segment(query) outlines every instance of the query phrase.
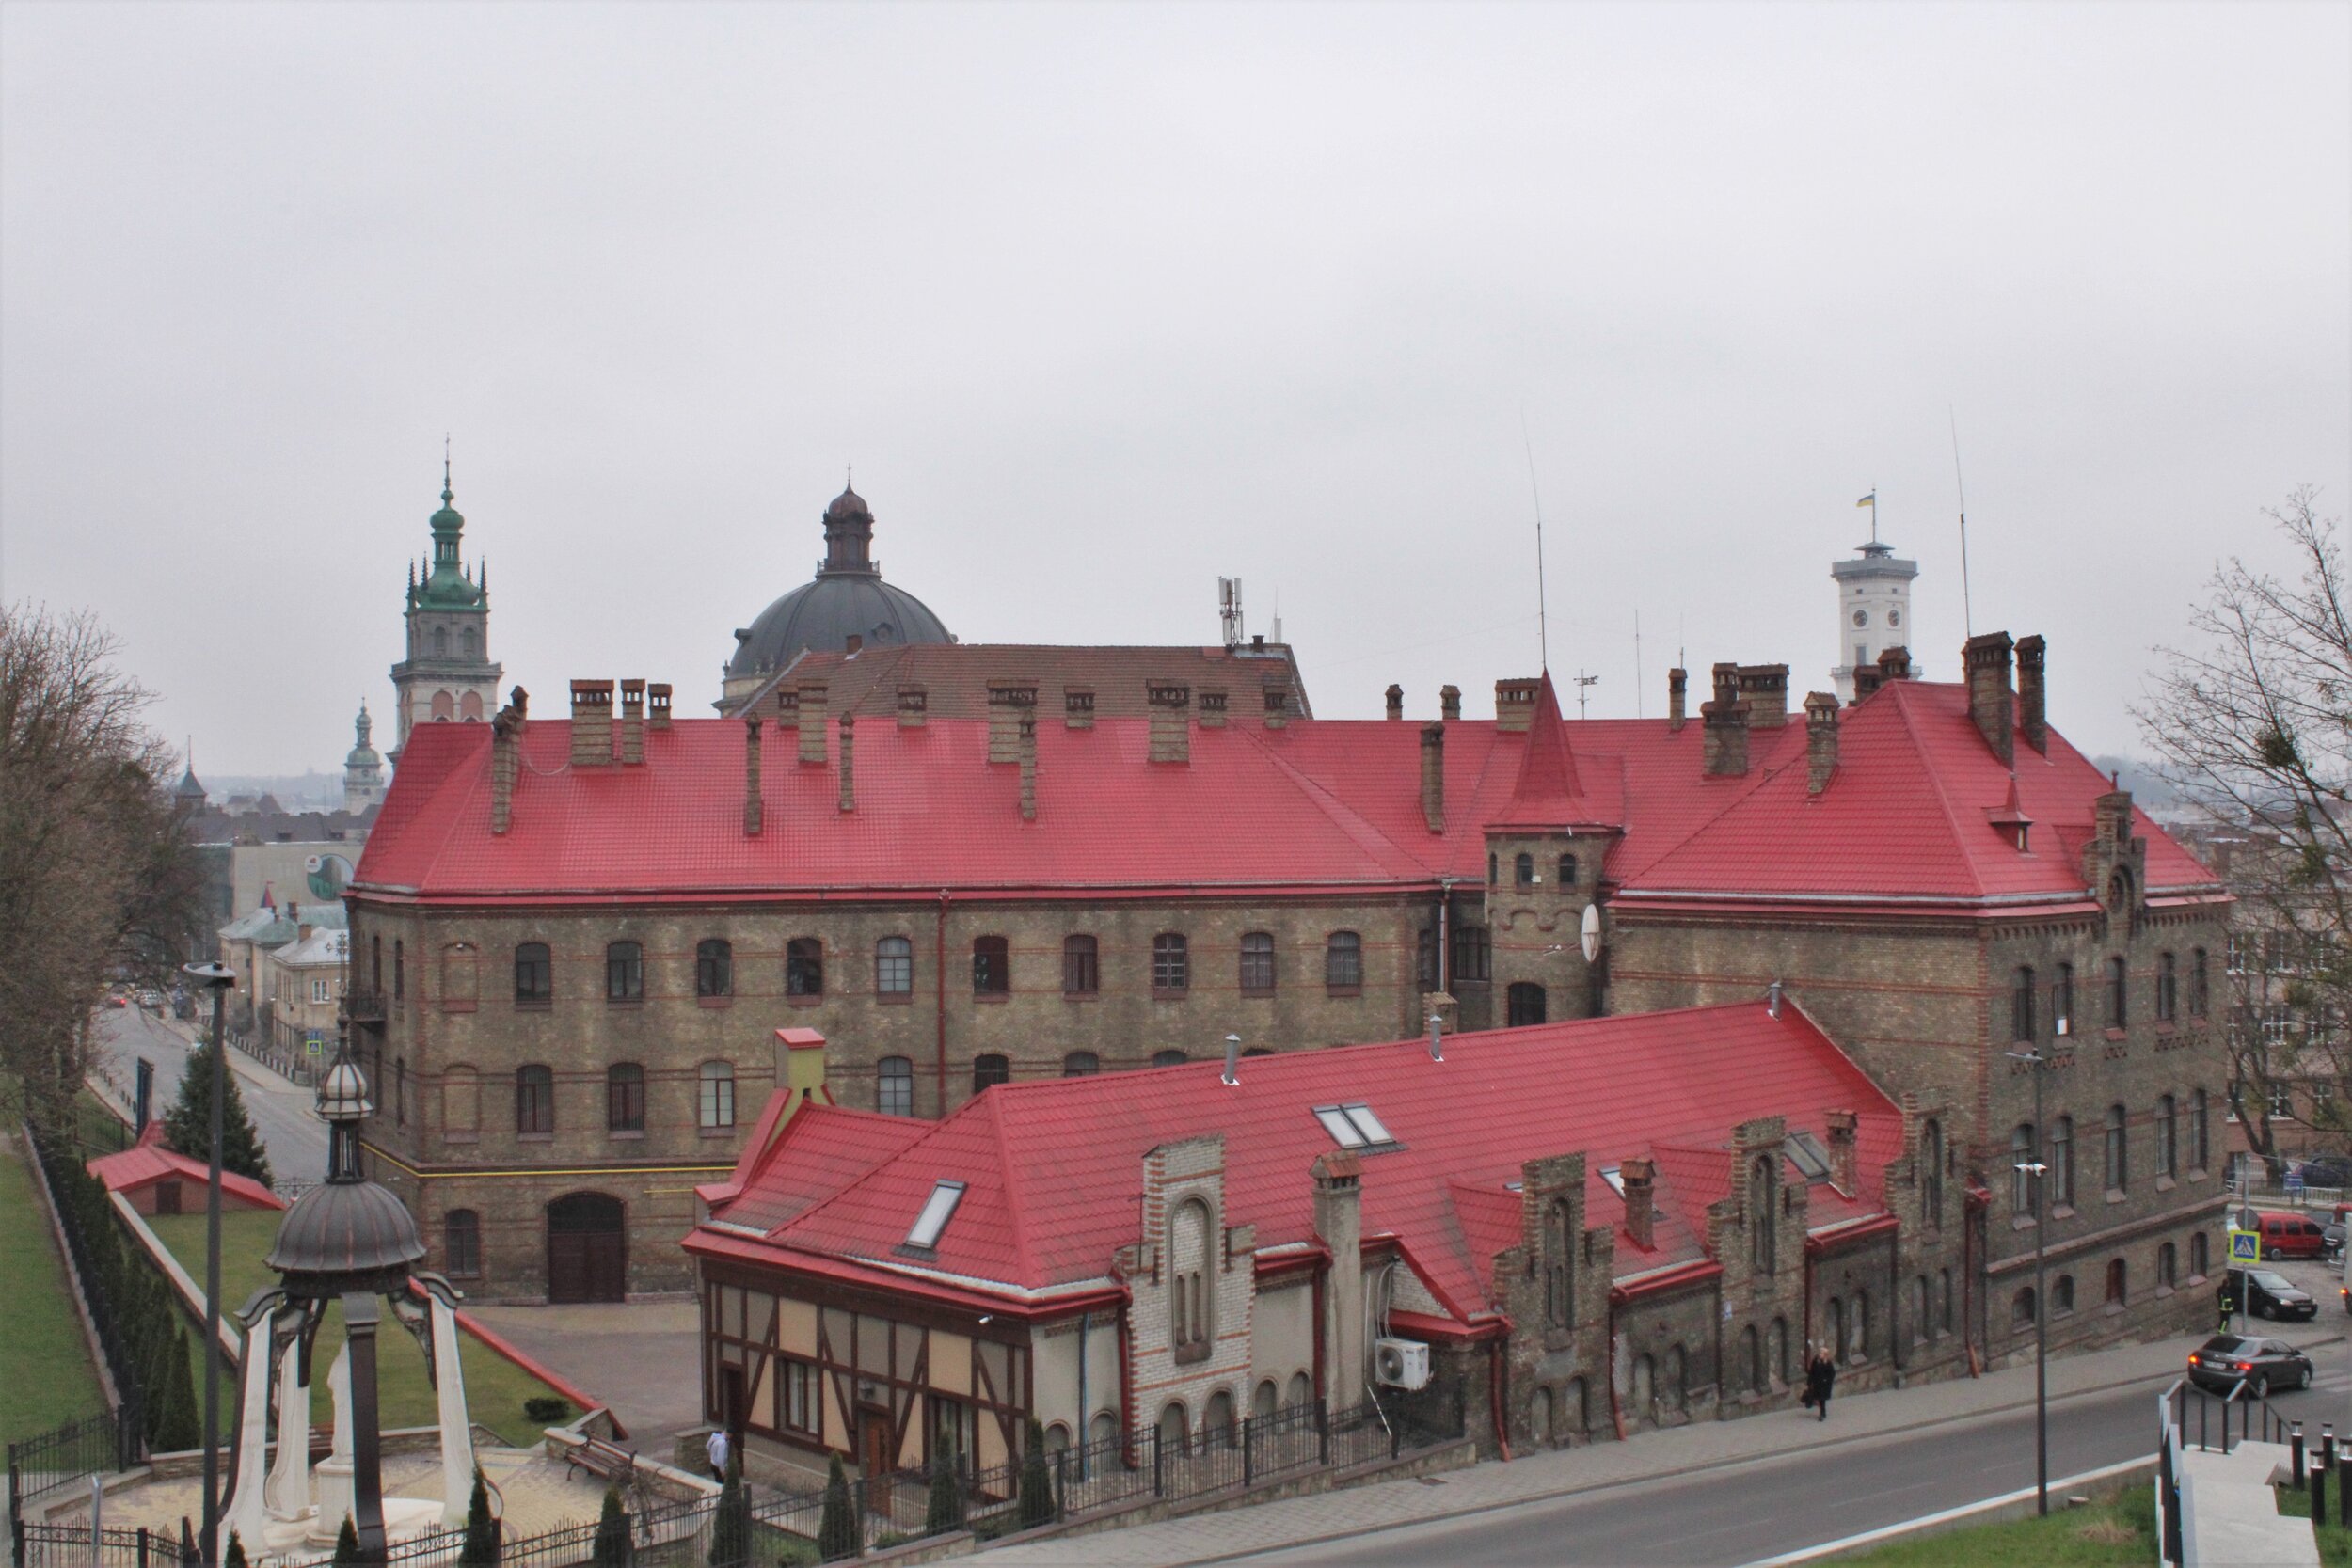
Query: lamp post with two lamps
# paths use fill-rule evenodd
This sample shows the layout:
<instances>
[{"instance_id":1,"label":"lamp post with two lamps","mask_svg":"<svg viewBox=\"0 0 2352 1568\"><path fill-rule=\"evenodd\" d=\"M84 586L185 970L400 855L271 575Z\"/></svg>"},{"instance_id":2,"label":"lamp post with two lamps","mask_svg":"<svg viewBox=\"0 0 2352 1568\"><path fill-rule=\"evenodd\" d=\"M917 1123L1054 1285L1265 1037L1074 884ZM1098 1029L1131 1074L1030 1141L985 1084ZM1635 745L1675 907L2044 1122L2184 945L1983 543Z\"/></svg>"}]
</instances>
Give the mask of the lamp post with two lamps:
<instances>
[{"instance_id":1,"label":"lamp post with two lamps","mask_svg":"<svg viewBox=\"0 0 2352 1568\"><path fill-rule=\"evenodd\" d=\"M2045 1216L2044 1206L2046 1163L2040 1157L2043 1137L2042 1072L2046 1061L2038 1049L2005 1053L2009 1058L2027 1064L2033 1082L2032 1137L2024 1158L2014 1167L2030 1180L2035 1228L2033 1297L2036 1344L2036 1441L2037 1514L2046 1517L2048 1511L2046 1361Z\"/></svg>"}]
</instances>

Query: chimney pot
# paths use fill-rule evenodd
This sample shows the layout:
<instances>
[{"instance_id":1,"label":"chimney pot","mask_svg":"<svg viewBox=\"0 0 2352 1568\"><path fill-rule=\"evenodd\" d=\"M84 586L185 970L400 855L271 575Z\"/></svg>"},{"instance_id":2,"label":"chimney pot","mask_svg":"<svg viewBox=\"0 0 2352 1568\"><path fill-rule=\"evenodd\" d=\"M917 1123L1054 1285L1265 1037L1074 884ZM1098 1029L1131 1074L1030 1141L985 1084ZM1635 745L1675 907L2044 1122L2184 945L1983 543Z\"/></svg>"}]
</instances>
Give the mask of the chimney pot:
<instances>
[{"instance_id":1,"label":"chimney pot","mask_svg":"<svg viewBox=\"0 0 2352 1568\"><path fill-rule=\"evenodd\" d=\"M799 723L799 761L803 764L823 764L826 759L826 725L828 703L827 686L824 682L805 681L801 683L798 693Z\"/></svg>"},{"instance_id":2,"label":"chimney pot","mask_svg":"<svg viewBox=\"0 0 2352 1568\"><path fill-rule=\"evenodd\" d=\"M528 697L521 687L516 687L513 701L494 717L492 723L491 777L492 790L490 827L494 834L504 834L511 825L512 796L518 770L518 741Z\"/></svg>"},{"instance_id":3,"label":"chimney pot","mask_svg":"<svg viewBox=\"0 0 2352 1568\"><path fill-rule=\"evenodd\" d=\"M1291 715L1291 690L1285 684L1269 684L1263 689L1264 713L1263 727L1269 730L1280 729L1286 726Z\"/></svg>"},{"instance_id":4,"label":"chimney pot","mask_svg":"<svg viewBox=\"0 0 2352 1568\"><path fill-rule=\"evenodd\" d=\"M2014 765L2014 702L2011 685L2012 641L2006 631L1984 634L1967 639L1963 651L1970 715L1984 740L2004 765Z\"/></svg>"},{"instance_id":5,"label":"chimney pot","mask_svg":"<svg viewBox=\"0 0 2352 1568\"><path fill-rule=\"evenodd\" d=\"M1188 763L1192 693L1188 685L1153 681L1146 683L1150 721L1148 760L1154 763Z\"/></svg>"},{"instance_id":6,"label":"chimney pot","mask_svg":"<svg viewBox=\"0 0 2352 1568\"><path fill-rule=\"evenodd\" d=\"M1090 686L1065 686L1065 728L1073 730L1089 730L1094 726L1095 694Z\"/></svg>"},{"instance_id":7,"label":"chimney pot","mask_svg":"<svg viewBox=\"0 0 2352 1568\"><path fill-rule=\"evenodd\" d=\"M845 656L855 657L862 649L862 634L850 633L845 639Z\"/></svg>"},{"instance_id":8,"label":"chimney pot","mask_svg":"<svg viewBox=\"0 0 2352 1568\"><path fill-rule=\"evenodd\" d=\"M1687 670L1677 667L1669 670L1669 727L1671 732L1679 732L1686 724L1686 707Z\"/></svg>"},{"instance_id":9,"label":"chimney pot","mask_svg":"<svg viewBox=\"0 0 2352 1568\"><path fill-rule=\"evenodd\" d=\"M744 806L744 831L747 835L757 835L762 832L763 811L761 778L762 751L761 738L762 721L755 715L746 717L746 791Z\"/></svg>"},{"instance_id":10,"label":"chimney pot","mask_svg":"<svg viewBox=\"0 0 2352 1568\"><path fill-rule=\"evenodd\" d=\"M1827 1142L1831 1167L1830 1180L1838 1191L1851 1196L1856 1193L1856 1149L1858 1117L1852 1110L1831 1110L1826 1116Z\"/></svg>"},{"instance_id":11,"label":"chimney pot","mask_svg":"<svg viewBox=\"0 0 2352 1568\"><path fill-rule=\"evenodd\" d=\"M1496 728L1499 733L1523 733L1529 730L1541 684L1540 679L1516 678L1496 681Z\"/></svg>"},{"instance_id":12,"label":"chimney pot","mask_svg":"<svg viewBox=\"0 0 2352 1568\"><path fill-rule=\"evenodd\" d=\"M1739 666L1738 679L1740 695L1748 704L1751 728L1761 729L1785 727L1788 717L1788 667L1785 664Z\"/></svg>"},{"instance_id":13,"label":"chimney pot","mask_svg":"<svg viewBox=\"0 0 2352 1568\"><path fill-rule=\"evenodd\" d=\"M1747 704L1738 696L1739 666L1720 662L1713 667L1712 677L1715 700L1702 705L1704 746L1703 770L1709 776L1741 776L1748 771L1749 714Z\"/></svg>"},{"instance_id":14,"label":"chimney pot","mask_svg":"<svg viewBox=\"0 0 2352 1568\"><path fill-rule=\"evenodd\" d=\"M1633 1157L1621 1160L1619 1173L1626 1212L1626 1228L1637 1246L1648 1251L1653 1245L1654 1228L1654 1164L1649 1158Z\"/></svg>"},{"instance_id":15,"label":"chimney pot","mask_svg":"<svg viewBox=\"0 0 2352 1568\"><path fill-rule=\"evenodd\" d=\"M1834 694L1816 691L1808 694L1804 705L1806 721L1808 776L1808 795L1818 795L1823 792L1837 765L1839 735L1838 706Z\"/></svg>"},{"instance_id":16,"label":"chimney pot","mask_svg":"<svg viewBox=\"0 0 2352 1568\"><path fill-rule=\"evenodd\" d=\"M620 760L626 766L641 765L644 760L644 708L646 683L642 679L624 679L621 683L621 697Z\"/></svg>"},{"instance_id":17,"label":"chimney pot","mask_svg":"<svg viewBox=\"0 0 2352 1568\"><path fill-rule=\"evenodd\" d=\"M1440 721L1423 725L1421 736L1422 777L1421 782L1422 804L1428 832L1443 833L1445 826L1444 772L1445 724Z\"/></svg>"},{"instance_id":18,"label":"chimney pot","mask_svg":"<svg viewBox=\"0 0 2352 1568\"><path fill-rule=\"evenodd\" d=\"M1024 719L1033 716L1037 692L1036 681L1001 678L988 681L987 693L989 722L987 760L991 763L1010 763L1019 761L1019 729Z\"/></svg>"},{"instance_id":19,"label":"chimney pot","mask_svg":"<svg viewBox=\"0 0 2352 1568\"><path fill-rule=\"evenodd\" d=\"M845 813L854 812L855 807L854 740L854 714L846 711L839 719L838 809Z\"/></svg>"},{"instance_id":20,"label":"chimney pot","mask_svg":"<svg viewBox=\"0 0 2352 1568\"><path fill-rule=\"evenodd\" d=\"M1877 661L1881 683L1912 679L1915 673L1906 647L1897 646L1883 650Z\"/></svg>"},{"instance_id":21,"label":"chimney pot","mask_svg":"<svg viewBox=\"0 0 2352 1568\"><path fill-rule=\"evenodd\" d=\"M657 731L667 731L671 725L674 689L670 683L651 683L648 687L649 712L648 728Z\"/></svg>"},{"instance_id":22,"label":"chimney pot","mask_svg":"<svg viewBox=\"0 0 2352 1568\"><path fill-rule=\"evenodd\" d=\"M1455 721L1461 720L1461 691L1458 686L1448 684L1440 689L1440 716L1443 721Z\"/></svg>"},{"instance_id":23,"label":"chimney pot","mask_svg":"<svg viewBox=\"0 0 2352 1568\"><path fill-rule=\"evenodd\" d=\"M2036 752L2046 754L2048 743L2044 674L2046 649L2044 639L2038 633L2020 639L2016 643L2018 723L2026 742Z\"/></svg>"},{"instance_id":24,"label":"chimney pot","mask_svg":"<svg viewBox=\"0 0 2352 1568\"><path fill-rule=\"evenodd\" d=\"M1265 643L1264 634L1253 634L1252 641L1252 653L1263 651Z\"/></svg>"},{"instance_id":25,"label":"chimney pot","mask_svg":"<svg viewBox=\"0 0 2352 1568\"><path fill-rule=\"evenodd\" d=\"M1198 693L1200 722L1202 728L1226 728L1228 717L1228 693L1225 689L1204 687Z\"/></svg>"},{"instance_id":26,"label":"chimney pot","mask_svg":"<svg viewBox=\"0 0 2352 1568\"><path fill-rule=\"evenodd\" d=\"M925 727L927 723L928 694L926 686L915 683L902 683L897 689L897 722L900 728Z\"/></svg>"},{"instance_id":27,"label":"chimney pot","mask_svg":"<svg viewBox=\"0 0 2352 1568\"><path fill-rule=\"evenodd\" d=\"M1392 683L1386 689L1386 718L1391 721L1401 721L1403 717L1404 694L1401 685Z\"/></svg>"},{"instance_id":28,"label":"chimney pot","mask_svg":"<svg viewBox=\"0 0 2352 1568\"><path fill-rule=\"evenodd\" d=\"M613 682L607 680L575 680L571 682L572 714L570 761L576 767L608 766L612 760L612 710Z\"/></svg>"},{"instance_id":29,"label":"chimney pot","mask_svg":"<svg viewBox=\"0 0 2352 1568\"><path fill-rule=\"evenodd\" d=\"M1237 1074L1242 1042L1238 1034L1230 1034L1225 1037L1226 1054L1221 1082L1230 1086L1237 1085L1239 1081Z\"/></svg>"},{"instance_id":30,"label":"chimney pot","mask_svg":"<svg viewBox=\"0 0 2352 1568\"><path fill-rule=\"evenodd\" d=\"M1035 715L1033 707L1023 710L1017 732L1016 742L1020 782L1020 810L1024 820L1034 820L1037 814L1036 784L1037 780L1037 746Z\"/></svg>"}]
</instances>

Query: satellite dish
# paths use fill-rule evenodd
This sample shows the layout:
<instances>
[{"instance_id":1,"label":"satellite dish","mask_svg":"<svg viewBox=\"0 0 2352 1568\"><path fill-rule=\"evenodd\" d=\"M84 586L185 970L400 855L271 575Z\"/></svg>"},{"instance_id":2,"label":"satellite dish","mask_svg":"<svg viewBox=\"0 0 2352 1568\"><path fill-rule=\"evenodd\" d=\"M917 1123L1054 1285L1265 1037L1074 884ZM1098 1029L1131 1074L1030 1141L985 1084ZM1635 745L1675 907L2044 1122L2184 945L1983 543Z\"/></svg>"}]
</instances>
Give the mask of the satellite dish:
<instances>
[{"instance_id":1,"label":"satellite dish","mask_svg":"<svg viewBox=\"0 0 2352 1568\"><path fill-rule=\"evenodd\" d=\"M1597 959L1603 945L1601 924L1597 903L1586 905L1581 918L1581 946L1586 961L1590 963Z\"/></svg>"}]
</instances>

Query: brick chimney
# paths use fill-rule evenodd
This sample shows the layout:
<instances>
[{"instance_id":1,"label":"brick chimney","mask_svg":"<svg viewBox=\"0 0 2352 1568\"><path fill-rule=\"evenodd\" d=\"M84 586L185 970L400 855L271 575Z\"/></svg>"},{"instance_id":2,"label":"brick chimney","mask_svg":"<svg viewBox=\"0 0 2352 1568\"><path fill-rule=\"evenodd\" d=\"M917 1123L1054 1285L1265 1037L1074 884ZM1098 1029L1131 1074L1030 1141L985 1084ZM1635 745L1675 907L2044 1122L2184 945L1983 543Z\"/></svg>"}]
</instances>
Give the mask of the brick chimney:
<instances>
[{"instance_id":1,"label":"brick chimney","mask_svg":"<svg viewBox=\"0 0 2352 1568\"><path fill-rule=\"evenodd\" d=\"M1857 1114L1851 1110L1832 1110L1825 1115L1830 1168L1830 1181L1839 1192L1850 1196L1857 1192L1856 1181Z\"/></svg>"},{"instance_id":2,"label":"brick chimney","mask_svg":"<svg viewBox=\"0 0 2352 1568\"><path fill-rule=\"evenodd\" d=\"M1913 679L1914 673L1907 647L1898 646L1883 649L1877 662L1881 683Z\"/></svg>"},{"instance_id":3,"label":"brick chimney","mask_svg":"<svg viewBox=\"0 0 2352 1568\"><path fill-rule=\"evenodd\" d=\"M1291 716L1291 689L1286 684L1269 684L1263 689L1264 715L1263 727L1270 730L1281 729L1286 726Z\"/></svg>"},{"instance_id":4,"label":"brick chimney","mask_svg":"<svg viewBox=\"0 0 2352 1568\"><path fill-rule=\"evenodd\" d=\"M1882 672L1876 664L1856 665L1852 671L1853 703L1858 704L1876 692L1883 683Z\"/></svg>"},{"instance_id":5,"label":"brick chimney","mask_svg":"<svg viewBox=\"0 0 2352 1568\"><path fill-rule=\"evenodd\" d=\"M1423 725L1421 736L1421 799L1426 826L1432 833L1443 832L1445 825L1444 773L1445 723L1439 721Z\"/></svg>"},{"instance_id":6,"label":"brick chimney","mask_svg":"<svg viewBox=\"0 0 2352 1568\"><path fill-rule=\"evenodd\" d=\"M1065 703L1065 728L1072 730L1089 730L1094 727L1095 705L1095 694L1092 688L1088 686L1066 686L1064 693Z\"/></svg>"},{"instance_id":7,"label":"brick chimney","mask_svg":"<svg viewBox=\"0 0 2352 1568\"><path fill-rule=\"evenodd\" d=\"M1332 1150L1318 1156L1311 1165L1313 1230L1328 1251L1330 1261L1322 1298L1323 1321L1315 1337L1327 1359L1321 1370L1326 1403L1333 1408L1354 1408L1363 1398L1365 1310L1362 1275L1360 1161L1351 1150Z\"/></svg>"},{"instance_id":8,"label":"brick chimney","mask_svg":"<svg viewBox=\"0 0 2352 1568\"><path fill-rule=\"evenodd\" d=\"M1226 728L1228 717L1228 693L1225 689L1204 687L1198 692L1199 721L1202 728Z\"/></svg>"},{"instance_id":9,"label":"brick chimney","mask_svg":"<svg viewBox=\"0 0 2352 1568\"><path fill-rule=\"evenodd\" d=\"M571 682L572 713L570 760L573 766L604 766L612 762L612 728L613 685L612 681L575 680Z\"/></svg>"},{"instance_id":10,"label":"brick chimney","mask_svg":"<svg viewBox=\"0 0 2352 1568\"><path fill-rule=\"evenodd\" d=\"M1753 729L1785 728L1788 717L1788 667L1785 664L1739 667L1740 690L1749 708L1749 723Z\"/></svg>"},{"instance_id":11,"label":"brick chimney","mask_svg":"<svg viewBox=\"0 0 2352 1568\"><path fill-rule=\"evenodd\" d=\"M1531 727L1533 714L1541 685L1540 679L1517 678L1496 681L1496 728L1500 733L1524 733Z\"/></svg>"},{"instance_id":12,"label":"brick chimney","mask_svg":"<svg viewBox=\"0 0 2352 1568\"><path fill-rule=\"evenodd\" d=\"M1819 795L1824 791L1837 765L1839 737L1838 705L1834 694L1816 691L1808 694L1804 705L1806 721L1808 777L1807 795Z\"/></svg>"},{"instance_id":13,"label":"brick chimney","mask_svg":"<svg viewBox=\"0 0 2352 1568\"><path fill-rule=\"evenodd\" d=\"M1626 1228L1636 1244L1646 1251L1653 1246L1655 1199L1653 1162L1647 1158L1627 1158L1621 1162L1619 1174L1626 1212Z\"/></svg>"},{"instance_id":14,"label":"brick chimney","mask_svg":"<svg viewBox=\"0 0 2352 1568\"><path fill-rule=\"evenodd\" d=\"M762 752L761 736L762 721L755 715L746 717L746 763L745 769L746 790L744 805L744 831L747 835L758 835L762 830L763 813L761 776Z\"/></svg>"},{"instance_id":15,"label":"brick chimney","mask_svg":"<svg viewBox=\"0 0 2352 1568\"><path fill-rule=\"evenodd\" d=\"M625 766L642 765L644 758L644 711L646 683L642 679L624 679L620 684L621 697L620 760Z\"/></svg>"},{"instance_id":16,"label":"brick chimney","mask_svg":"<svg viewBox=\"0 0 2352 1568\"><path fill-rule=\"evenodd\" d=\"M1037 743L1034 707L1023 711L1016 736L1016 749L1019 767L1021 816L1025 820L1034 820L1037 814Z\"/></svg>"},{"instance_id":17,"label":"brick chimney","mask_svg":"<svg viewBox=\"0 0 2352 1568\"><path fill-rule=\"evenodd\" d=\"M1034 680L996 679L987 682L987 697L989 727L987 759L991 764L1017 762L1019 754L1019 728L1024 718L1033 716L1038 688Z\"/></svg>"},{"instance_id":18,"label":"brick chimney","mask_svg":"<svg viewBox=\"0 0 2352 1568\"><path fill-rule=\"evenodd\" d=\"M796 689L779 686L774 692L775 721L779 729L796 729L799 722L799 696Z\"/></svg>"},{"instance_id":19,"label":"brick chimney","mask_svg":"<svg viewBox=\"0 0 2352 1568\"><path fill-rule=\"evenodd\" d=\"M854 740L854 714L846 711L839 719L838 809L845 814L855 810Z\"/></svg>"},{"instance_id":20,"label":"brick chimney","mask_svg":"<svg viewBox=\"0 0 2352 1568\"><path fill-rule=\"evenodd\" d=\"M1149 717L1148 760L1154 763L1188 763L1191 716L1191 690L1187 685L1150 680L1147 684Z\"/></svg>"},{"instance_id":21,"label":"brick chimney","mask_svg":"<svg viewBox=\"0 0 2352 1568\"><path fill-rule=\"evenodd\" d=\"M826 760L826 722L828 715L828 689L824 682L805 681L800 684L798 694L799 721L799 762L821 764Z\"/></svg>"},{"instance_id":22,"label":"brick chimney","mask_svg":"<svg viewBox=\"0 0 2352 1568\"><path fill-rule=\"evenodd\" d=\"M1668 719L1670 731L1678 732L1686 725L1686 711L1687 671L1678 667L1670 669L1668 673L1669 690Z\"/></svg>"},{"instance_id":23,"label":"brick chimney","mask_svg":"<svg viewBox=\"0 0 2352 1568\"><path fill-rule=\"evenodd\" d=\"M674 689L670 683L651 683L647 688L649 706L648 728L654 731L667 731L671 726Z\"/></svg>"},{"instance_id":24,"label":"brick chimney","mask_svg":"<svg viewBox=\"0 0 2352 1568\"><path fill-rule=\"evenodd\" d=\"M495 716L492 725L491 780L492 789L490 826L494 834L505 834L511 824L512 797L518 771L518 744L527 706L527 693L516 686L512 702Z\"/></svg>"},{"instance_id":25,"label":"brick chimney","mask_svg":"<svg viewBox=\"0 0 2352 1568\"><path fill-rule=\"evenodd\" d=\"M1458 686L1448 684L1440 689L1440 718L1446 721L1458 721L1461 718L1461 692Z\"/></svg>"},{"instance_id":26,"label":"brick chimney","mask_svg":"<svg viewBox=\"0 0 2352 1568\"><path fill-rule=\"evenodd\" d=\"M1717 663L1712 670L1715 699L1702 705L1705 772L1711 776L1739 776L1748 772L1748 713L1746 704L1739 696L1739 666L1729 663Z\"/></svg>"},{"instance_id":27,"label":"brick chimney","mask_svg":"<svg viewBox=\"0 0 2352 1568\"><path fill-rule=\"evenodd\" d=\"M2018 724L2027 744L2037 752L2046 754L2048 739L2046 721L2044 673L2046 645L2042 636L2036 634L2020 639L2015 645L2017 689Z\"/></svg>"},{"instance_id":28,"label":"brick chimney","mask_svg":"<svg viewBox=\"0 0 2352 1568\"><path fill-rule=\"evenodd\" d=\"M1967 639L1963 654L1971 719L1989 747L2004 765L2013 765L2014 703L2011 686L2012 641L2007 632L1993 632Z\"/></svg>"},{"instance_id":29,"label":"brick chimney","mask_svg":"<svg viewBox=\"0 0 2352 1568\"><path fill-rule=\"evenodd\" d=\"M926 727L928 715L928 695L926 687L918 683L902 683L897 687L897 722L899 728Z\"/></svg>"},{"instance_id":30,"label":"brick chimney","mask_svg":"<svg viewBox=\"0 0 2352 1568\"><path fill-rule=\"evenodd\" d=\"M1385 689L1386 719L1392 721L1401 721L1403 717L1404 700L1403 688L1398 684L1392 683Z\"/></svg>"}]
</instances>

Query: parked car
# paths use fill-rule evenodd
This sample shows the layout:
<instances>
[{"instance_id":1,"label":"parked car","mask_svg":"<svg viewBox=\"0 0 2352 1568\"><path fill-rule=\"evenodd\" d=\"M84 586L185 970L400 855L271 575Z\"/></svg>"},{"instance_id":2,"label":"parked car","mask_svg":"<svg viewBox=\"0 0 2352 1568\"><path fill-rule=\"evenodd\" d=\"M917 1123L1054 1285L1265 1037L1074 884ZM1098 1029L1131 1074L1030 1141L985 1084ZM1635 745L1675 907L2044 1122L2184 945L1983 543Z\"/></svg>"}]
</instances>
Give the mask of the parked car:
<instances>
[{"instance_id":1,"label":"parked car","mask_svg":"<svg viewBox=\"0 0 2352 1568\"><path fill-rule=\"evenodd\" d=\"M2338 1189L2352 1188L2352 1156L2329 1154L2316 1157L2303 1162L2298 1172L2305 1186Z\"/></svg>"},{"instance_id":2,"label":"parked car","mask_svg":"<svg viewBox=\"0 0 2352 1568\"><path fill-rule=\"evenodd\" d=\"M2265 1398L2271 1389L2309 1387L2315 1372L2312 1359L2282 1340L2220 1334L2212 1337L2188 1357L2187 1376L2199 1387L2225 1395L2243 1382L2251 1397Z\"/></svg>"},{"instance_id":3,"label":"parked car","mask_svg":"<svg viewBox=\"0 0 2352 1568\"><path fill-rule=\"evenodd\" d=\"M2328 1249L2322 1226L2306 1215L2289 1212L2264 1211L2257 1217L2262 1259L2317 1259L2323 1257Z\"/></svg>"},{"instance_id":4,"label":"parked car","mask_svg":"<svg viewBox=\"0 0 2352 1568\"><path fill-rule=\"evenodd\" d=\"M2228 1285L2249 1316L2282 1320L2304 1321L2316 1318L2317 1301L2280 1274L2265 1269L2231 1269Z\"/></svg>"}]
</instances>

